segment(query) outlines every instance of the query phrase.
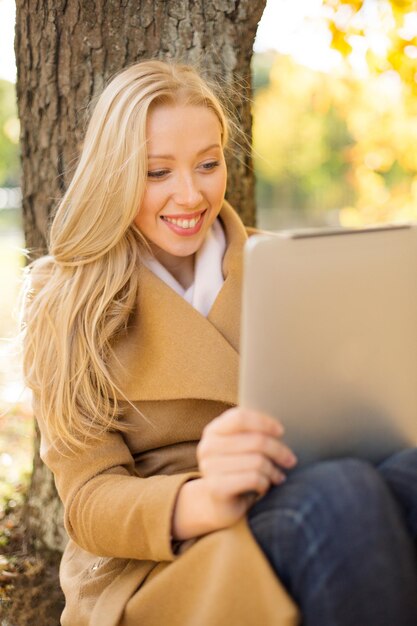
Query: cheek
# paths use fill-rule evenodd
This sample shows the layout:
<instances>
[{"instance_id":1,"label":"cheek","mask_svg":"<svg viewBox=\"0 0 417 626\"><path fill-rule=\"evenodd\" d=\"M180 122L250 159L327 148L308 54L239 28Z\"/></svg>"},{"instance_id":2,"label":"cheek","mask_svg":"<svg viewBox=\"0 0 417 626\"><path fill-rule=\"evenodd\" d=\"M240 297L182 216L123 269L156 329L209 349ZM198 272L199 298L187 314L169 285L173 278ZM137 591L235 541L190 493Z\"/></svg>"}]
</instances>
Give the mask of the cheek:
<instances>
[{"instance_id":1,"label":"cheek","mask_svg":"<svg viewBox=\"0 0 417 626\"><path fill-rule=\"evenodd\" d=\"M219 196L224 196L226 190L227 182L227 173L226 169L224 169L219 177L218 183L217 186L217 192Z\"/></svg>"},{"instance_id":2,"label":"cheek","mask_svg":"<svg viewBox=\"0 0 417 626\"><path fill-rule=\"evenodd\" d=\"M227 169L225 167L224 171L223 182L223 188L224 192L226 190L228 177Z\"/></svg>"},{"instance_id":3,"label":"cheek","mask_svg":"<svg viewBox=\"0 0 417 626\"><path fill-rule=\"evenodd\" d=\"M225 193L227 181L227 174L225 169L217 171L218 172L207 179L205 186L205 192L208 198L212 198L212 200L217 202L223 199Z\"/></svg>"},{"instance_id":4,"label":"cheek","mask_svg":"<svg viewBox=\"0 0 417 626\"><path fill-rule=\"evenodd\" d=\"M139 228L156 220L158 212L160 208L160 199L158 196L157 190L151 189L145 192L140 208L134 221Z\"/></svg>"}]
</instances>

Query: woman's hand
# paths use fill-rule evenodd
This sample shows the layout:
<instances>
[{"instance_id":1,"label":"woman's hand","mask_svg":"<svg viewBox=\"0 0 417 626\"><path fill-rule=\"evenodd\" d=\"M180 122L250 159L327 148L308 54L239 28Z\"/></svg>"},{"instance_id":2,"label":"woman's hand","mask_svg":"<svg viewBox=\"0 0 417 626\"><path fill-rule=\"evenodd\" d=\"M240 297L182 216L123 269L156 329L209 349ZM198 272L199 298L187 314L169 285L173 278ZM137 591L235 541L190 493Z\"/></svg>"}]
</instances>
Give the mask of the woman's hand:
<instances>
[{"instance_id":1,"label":"woman's hand","mask_svg":"<svg viewBox=\"0 0 417 626\"><path fill-rule=\"evenodd\" d=\"M207 425L197 448L197 458L202 478L188 482L181 489L174 515L173 534L176 539L184 539L213 530L230 526L243 516L257 497L265 494L272 485L277 485L285 480L285 470L293 467L296 463L296 458L289 448L280 440L284 431L282 425L275 419L263 413L237 407L226 411Z\"/></svg>"},{"instance_id":2,"label":"woman's hand","mask_svg":"<svg viewBox=\"0 0 417 626\"><path fill-rule=\"evenodd\" d=\"M227 411L207 425L197 448L197 457L200 470L206 483L208 492L219 515L229 525L241 517L253 503L256 495L263 496L272 485L278 485L286 479L283 470L292 468L296 462L296 458L289 448L280 440L284 431L282 425L275 419L265 414L236 407Z\"/></svg>"}]
</instances>

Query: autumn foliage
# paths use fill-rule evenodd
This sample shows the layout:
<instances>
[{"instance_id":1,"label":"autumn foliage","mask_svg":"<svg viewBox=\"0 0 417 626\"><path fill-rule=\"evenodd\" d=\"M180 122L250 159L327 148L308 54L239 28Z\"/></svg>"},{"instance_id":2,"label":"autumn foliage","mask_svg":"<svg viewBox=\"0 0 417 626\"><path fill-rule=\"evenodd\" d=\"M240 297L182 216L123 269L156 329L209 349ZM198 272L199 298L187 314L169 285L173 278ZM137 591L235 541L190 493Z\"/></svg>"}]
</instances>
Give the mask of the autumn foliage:
<instances>
[{"instance_id":1,"label":"autumn foliage","mask_svg":"<svg viewBox=\"0 0 417 626\"><path fill-rule=\"evenodd\" d=\"M296 64L291 57L272 53L257 58L254 69L265 77L258 84L254 107L254 138L255 160L259 183L258 189L259 205L279 209L290 208L323 222L338 222L347 226L358 226L371 223L417 219L417 7L415 2L379 0L375 2L323 0L322 19L327 21L332 47L339 53L340 63L332 72L319 72Z\"/></svg>"}]
</instances>

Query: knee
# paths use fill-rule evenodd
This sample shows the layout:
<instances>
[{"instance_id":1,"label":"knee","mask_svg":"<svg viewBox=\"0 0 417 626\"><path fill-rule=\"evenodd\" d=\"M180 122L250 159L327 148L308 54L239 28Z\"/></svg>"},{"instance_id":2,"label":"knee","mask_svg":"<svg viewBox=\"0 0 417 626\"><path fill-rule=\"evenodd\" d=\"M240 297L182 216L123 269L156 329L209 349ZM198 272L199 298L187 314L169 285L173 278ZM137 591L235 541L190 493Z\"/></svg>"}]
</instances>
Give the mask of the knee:
<instances>
[{"instance_id":1,"label":"knee","mask_svg":"<svg viewBox=\"0 0 417 626\"><path fill-rule=\"evenodd\" d=\"M284 485L272 489L254 508L250 516L251 527L272 540L286 541L300 545L325 543L331 538L347 545L356 538L363 538L372 534L376 528L380 532L390 531L397 525L398 511L389 489L376 469L371 464L358 459L346 458L321 462L292 472Z\"/></svg>"},{"instance_id":2,"label":"knee","mask_svg":"<svg viewBox=\"0 0 417 626\"><path fill-rule=\"evenodd\" d=\"M304 496L299 503L300 525L308 523L325 528L334 529L340 534L344 526L350 528L355 527L363 529L366 524L374 524L385 517L388 511L393 505L390 493L383 480L375 468L367 462L357 459L346 458L318 463L305 470Z\"/></svg>"},{"instance_id":3,"label":"knee","mask_svg":"<svg viewBox=\"0 0 417 626\"><path fill-rule=\"evenodd\" d=\"M354 516L361 516L372 508L378 509L385 506L390 498L389 492L383 480L377 470L369 463L360 459L346 458L318 463L306 469L306 485L310 494L309 498L312 508L322 508L331 516L347 518Z\"/></svg>"},{"instance_id":4,"label":"knee","mask_svg":"<svg viewBox=\"0 0 417 626\"><path fill-rule=\"evenodd\" d=\"M316 490L331 498L343 499L344 495L357 495L359 498L363 493L372 492L380 482L377 471L371 464L363 460L354 458L342 458L317 463L310 466L305 469L307 481L310 489Z\"/></svg>"},{"instance_id":5,"label":"knee","mask_svg":"<svg viewBox=\"0 0 417 626\"><path fill-rule=\"evenodd\" d=\"M388 475L391 471L410 474L412 473L417 477L417 447L404 449L398 452L389 457L380 464L378 468L382 473Z\"/></svg>"}]
</instances>

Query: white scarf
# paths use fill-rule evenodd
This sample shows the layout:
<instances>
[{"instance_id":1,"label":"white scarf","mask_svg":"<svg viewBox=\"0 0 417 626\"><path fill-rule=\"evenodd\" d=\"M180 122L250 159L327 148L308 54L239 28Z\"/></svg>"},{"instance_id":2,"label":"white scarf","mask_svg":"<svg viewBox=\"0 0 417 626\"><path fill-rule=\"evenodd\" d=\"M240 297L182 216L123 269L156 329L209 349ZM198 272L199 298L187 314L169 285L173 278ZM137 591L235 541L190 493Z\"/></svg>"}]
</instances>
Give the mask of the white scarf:
<instances>
[{"instance_id":1,"label":"white scarf","mask_svg":"<svg viewBox=\"0 0 417 626\"><path fill-rule=\"evenodd\" d=\"M224 282L222 270L222 262L226 247L226 238L220 220L217 218L208 232L202 246L196 253L193 282L186 290L182 286L162 264L154 257L145 258L144 263L151 271L188 302L206 318Z\"/></svg>"}]
</instances>

